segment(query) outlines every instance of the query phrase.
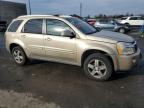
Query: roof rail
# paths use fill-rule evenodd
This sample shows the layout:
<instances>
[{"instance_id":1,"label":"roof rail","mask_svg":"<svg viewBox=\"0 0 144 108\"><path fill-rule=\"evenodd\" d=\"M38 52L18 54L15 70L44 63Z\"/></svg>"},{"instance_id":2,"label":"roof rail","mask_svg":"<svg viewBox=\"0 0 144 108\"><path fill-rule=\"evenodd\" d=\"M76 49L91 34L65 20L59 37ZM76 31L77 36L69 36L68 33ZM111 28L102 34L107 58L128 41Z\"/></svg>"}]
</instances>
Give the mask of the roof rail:
<instances>
[{"instance_id":1,"label":"roof rail","mask_svg":"<svg viewBox=\"0 0 144 108\"><path fill-rule=\"evenodd\" d=\"M55 15L25 15L17 17L19 18L27 18L38 17L36 18L41 17L71 17L73 16L63 15L57 14Z\"/></svg>"},{"instance_id":2,"label":"roof rail","mask_svg":"<svg viewBox=\"0 0 144 108\"><path fill-rule=\"evenodd\" d=\"M43 17L52 16L54 15L21 15L23 16L19 16L18 18L22 18L29 17Z\"/></svg>"}]
</instances>

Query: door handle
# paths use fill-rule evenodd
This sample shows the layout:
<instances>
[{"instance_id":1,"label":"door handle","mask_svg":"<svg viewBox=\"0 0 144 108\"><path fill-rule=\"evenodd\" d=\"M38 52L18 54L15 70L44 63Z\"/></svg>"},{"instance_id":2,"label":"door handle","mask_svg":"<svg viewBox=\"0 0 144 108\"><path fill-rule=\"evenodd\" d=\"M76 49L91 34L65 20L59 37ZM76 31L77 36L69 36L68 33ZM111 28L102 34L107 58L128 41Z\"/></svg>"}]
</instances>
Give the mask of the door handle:
<instances>
[{"instance_id":1,"label":"door handle","mask_svg":"<svg viewBox=\"0 0 144 108\"><path fill-rule=\"evenodd\" d=\"M53 40L50 38L45 39L48 41L49 41Z\"/></svg>"},{"instance_id":2,"label":"door handle","mask_svg":"<svg viewBox=\"0 0 144 108\"><path fill-rule=\"evenodd\" d=\"M26 38L26 35L21 35L22 38Z\"/></svg>"}]
</instances>

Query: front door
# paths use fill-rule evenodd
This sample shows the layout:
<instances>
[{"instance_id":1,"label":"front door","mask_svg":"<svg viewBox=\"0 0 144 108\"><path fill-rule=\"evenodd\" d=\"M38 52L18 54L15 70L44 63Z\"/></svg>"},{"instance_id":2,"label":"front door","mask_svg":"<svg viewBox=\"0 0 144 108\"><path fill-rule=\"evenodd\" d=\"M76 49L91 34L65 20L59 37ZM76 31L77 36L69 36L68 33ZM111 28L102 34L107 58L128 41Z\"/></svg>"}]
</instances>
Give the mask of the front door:
<instances>
[{"instance_id":1,"label":"front door","mask_svg":"<svg viewBox=\"0 0 144 108\"><path fill-rule=\"evenodd\" d=\"M78 39L74 38L71 38L66 36L62 36L62 31L65 30L69 30L73 31L72 30L67 24L62 21L55 19L47 19L46 22L46 34L44 38L45 49L46 53L46 57L49 59L50 59L62 62L69 62L74 63L76 60L76 54L77 50L76 45L76 40Z\"/></svg>"}]
</instances>

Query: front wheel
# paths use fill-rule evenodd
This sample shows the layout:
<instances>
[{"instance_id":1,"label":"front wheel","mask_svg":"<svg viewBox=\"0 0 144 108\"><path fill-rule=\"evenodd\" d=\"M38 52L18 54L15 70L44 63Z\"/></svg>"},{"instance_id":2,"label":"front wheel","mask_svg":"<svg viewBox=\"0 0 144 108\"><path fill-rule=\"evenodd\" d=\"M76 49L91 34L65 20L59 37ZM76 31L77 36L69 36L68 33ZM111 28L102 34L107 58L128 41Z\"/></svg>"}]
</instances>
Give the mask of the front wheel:
<instances>
[{"instance_id":1,"label":"front wheel","mask_svg":"<svg viewBox=\"0 0 144 108\"><path fill-rule=\"evenodd\" d=\"M127 31L123 28L120 28L119 31L119 32L123 34Z\"/></svg>"},{"instance_id":2,"label":"front wheel","mask_svg":"<svg viewBox=\"0 0 144 108\"><path fill-rule=\"evenodd\" d=\"M130 24L128 23L123 24L127 27L130 27Z\"/></svg>"},{"instance_id":3,"label":"front wheel","mask_svg":"<svg viewBox=\"0 0 144 108\"><path fill-rule=\"evenodd\" d=\"M89 55L84 62L84 70L85 74L89 77L88 78L95 80L101 81L105 81L109 79L111 76L113 71L113 67L111 62L110 61L105 55L99 53L96 53Z\"/></svg>"},{"instance_id":4,"label":"front wheel","mask_svg":"<svg viewBox=\"0 0 144 108\"><path fill-rule=\"evenodd\" d=\"M17 46L13 48L12 51L12 55L15 61L18 65L22 65L21 66L26 64L27 58L25 53L21 47L19 46Z\"/></svg>"}]
</instances>

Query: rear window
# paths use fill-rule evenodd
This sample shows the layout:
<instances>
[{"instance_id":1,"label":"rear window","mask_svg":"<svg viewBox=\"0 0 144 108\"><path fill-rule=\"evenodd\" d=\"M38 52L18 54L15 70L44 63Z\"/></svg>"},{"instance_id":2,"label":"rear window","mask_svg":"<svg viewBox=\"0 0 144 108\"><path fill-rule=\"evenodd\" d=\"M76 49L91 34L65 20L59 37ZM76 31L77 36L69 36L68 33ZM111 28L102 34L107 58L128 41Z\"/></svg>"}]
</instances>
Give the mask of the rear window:
<instances>
[{"instance_id":1,"label":"rear window","mask_svg":"<svg viewBox=\"0 0 144 108\"><path fill-rule=\"evenodd\" d=\"M24 20L17 20L13 22L8 29L8 32L16 32L18 28L22 22Z\"/></svg>"}]
</instances>

